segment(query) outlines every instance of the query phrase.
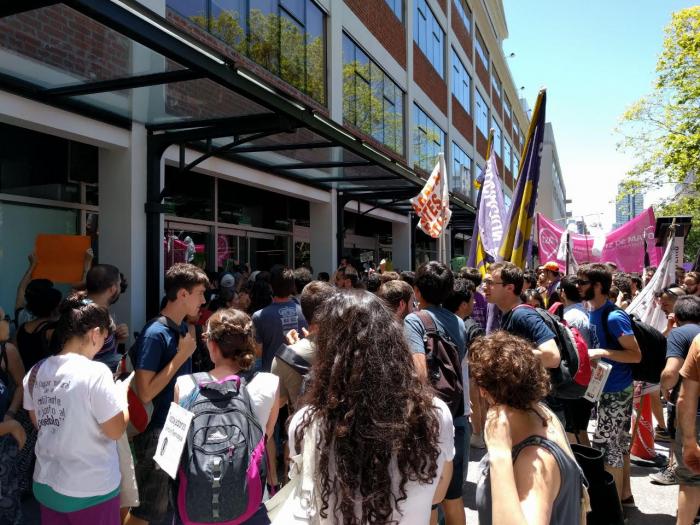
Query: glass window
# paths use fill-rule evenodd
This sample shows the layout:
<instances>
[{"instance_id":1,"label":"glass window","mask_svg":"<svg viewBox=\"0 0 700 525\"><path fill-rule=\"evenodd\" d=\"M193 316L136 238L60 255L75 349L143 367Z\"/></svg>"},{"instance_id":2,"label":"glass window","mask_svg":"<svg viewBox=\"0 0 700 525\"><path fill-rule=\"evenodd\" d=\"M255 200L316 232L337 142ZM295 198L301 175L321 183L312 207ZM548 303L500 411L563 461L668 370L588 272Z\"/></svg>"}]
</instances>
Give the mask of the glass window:
<instances>
[{"instance_id":1,"label":"glass window","mask_svg":"<svg viewBox=\"0 0 700 525\"><path fill-rule=\"evenodd\" d=\"M503 141L504 146L504 150L503 157L505 168L512 172L512 163L511 165L512 159L512 149L510 144L507 139Z\"/></svg>"},{"instance_id":2,"label":"glass window","mask_svg":"<svg viewBox=\"0 0 700 525\"><path fill-rule=\"evenodd\" d=\"M211 236L206 226L202 229L206 231L187 231L182 229L179 224L173 223L166 221L164 230L165 236L163 241L164 263L164 270L166 271L172 266L177 263L190 263L206 270L210 248L210 240Z\"/></svg>"},{"instance_id":3,"label":"glass window","mask_svg":"<svg viewBox=\"0 0 700 525\"><path fill-rule=\"evenodd\" d=\"M464 65L461 61L453 47L452 50L452 65L453 69L452 80L452 93L457 99L466 111L467 113L471 114L470 101L470 89L471 79Z\"/></svg>"},{"instance_id":4,"label":"glass window","mask_svg":"<svg viewBox=\"0 0 700 525\"><path fill-rule=\"evenodd\" d=\"M21 128L0 123L0 193L75 203L81 202L80 182L89 184L90 204L97 204L96 187L98 179L98 148Z\"/></svg>"},{"instance_id":5,"label":"glass window","mask_svg":"<svg viewBox=\"0 0 700 525\"><path fill-rule=\"evenodd\" d=\"M497 94L500 99L501 96L501 90L502 88L500 79L495 71L496 70L492 70L491 75L491 82L493 91Z\"/></svg>"},{"instance_id":6,"label":"glass window","mask_svg":"<svg viewBox=\"0 0 700 525\"><path fill-rule=\"evenodd\" d=\"M511 106L509 102L507 97L503 97L504 105L504 112L506 116L510 119L512 118L512 113Z\"/></svg>"},{"instance_id":7,"label":"glass window","mask_svg":"<svg viewBox=\"0 0 700 525\"><path fill-rule=\"evenodd\" d=\"M403 0L385 0L386 2L397 17L399 21L403 22Z\"/></svg>"},{"instance_id":8,"label":"glass window","mask_svg":"<svg viewBox=\"0 0 700 525\"><path fill-rule=\"evenodd\" d=\"M399 153L403 155L403 92L380 67L365 54L348 35L343 34L343 116L345 121L357 127L367 134Z\"/></svg>"},{"instance_id":9,"label":"glass window","mask_svg":"<svg viewBox=\"0 0 700 525\"><path fill-rule=\"evenodd\" d=\"M198 0L194 1L176 0L167 0L167 5L217 37L241 53L246 55L257 63L322 104L326 103L325 74L325 14L312 0Z\"/></svg>"},{"instance_id":10,"label":"glass window","mask_svg":"<svg viewBox=\"0 0 700 525\"><path fill-rule=\"evenodd\" d=\"M194 172L179 173L177 168L167 166L165 170L165 194L164 205L169 208L168 214L183 217L196 219L209 220L214 218L214 178L206 175Z\"/></svg>"},{"instance_id":11,"label":"glass window","mask_svg":"<svg viewBox=\"0 0 700 525\"><path fill-rule=\"evenodd\" d=\"M450 179L450 190L459 192L467 196L472 197L473 184L472 171L472 159L453 141L452 146L453 159L452 168L452 173Z\"/></svg>"},{"instance_id":12,"label":"glass window","mask_svg":"<svg viewBox=\"0 0 700 525\"><path fill-rule=\"evenodd\" d=\"M456 9L459 16L468 32L471 32L471 26L472 14L465 0L455 0Z\"/></svg>"},{"instance_id":13,"label":"glass window","mask_svg":"<svg viewBox=\"0 0 700 525\"><path fill-rule=\"evenodd\" d=\"M513 154L512 158L513 172L513 176L515 180L518 176L519 172L519 166L520 168L519 161L517 155L518 154Z\"/></svg>"},{"instance_id":14,"label":"glass window","mask_svg":"<svg viewBox=\"0 0 700 525\"><path fill-rule=\"evenodd\" d=\"M497 122L493 118L491 124L494 131L493 144L493 148L497 156L502 157L502 134L501 129Z\"/></svg>"},{"instance_id":15,"label":"glass window","mask_svg":"<svg viewBox=\"0 0 700 525\"><path fill-rule=\"evenodd\" d=\"M488 137L489 132L488 127L488 107L484 99L479 91L475 89L475 107L476 123L477 129L481 132L484 137Z\"/></svg>"},{"instance_id":16,"label":"glass window","mask_svg":"<svg viewBox=\"0 0 700 525\"><path fill-rule=\"evenodd\" d=\"M508 209L509 211L512 200L512 197L504 191L504 204L507 211Z\"/></svg>"},{"instance_id":17,"label":"glass window","mask_svg":"<svg viewBox=\"0 0 700 525\"><path fill-rule=\"evenodd\" d=\"M441 77L444 77L444 52L443 45L445 34L427 3L426 0L416 0L416 10L414 28L414 39L418 46Z\"/></svg>"},{"instance_id":18,"label":"glass window","mask_svg":"<svg viewBox=\"0 0 700 525\"><path fill-rule=\"evenodd\" d=\"M475 47L477 55L483 66L488 70L489 68L489 57L487 49L482 37L478 29L476 29Z\"/></svg>"},{"instance_id":19,"label":"glass window","mask_svg":"<svg viewBox=\"0 0 700 525\"><path fill-rule=\"evenodd\" d=\"M414 164L427 171L431 171L436 163L438 153L443 152L444 138L444 132L418 105L414 104L414 124L415 126L413 135L414 145L413 151L414 155Z\"/></svg>"}]
</instances>

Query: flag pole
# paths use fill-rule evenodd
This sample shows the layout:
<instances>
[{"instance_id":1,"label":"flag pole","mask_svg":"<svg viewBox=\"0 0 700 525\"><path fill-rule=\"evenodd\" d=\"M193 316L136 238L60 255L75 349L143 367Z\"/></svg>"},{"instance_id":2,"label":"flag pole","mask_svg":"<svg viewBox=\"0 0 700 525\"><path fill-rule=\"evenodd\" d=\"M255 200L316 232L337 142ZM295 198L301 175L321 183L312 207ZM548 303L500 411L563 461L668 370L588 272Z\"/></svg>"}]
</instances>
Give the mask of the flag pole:
<instances>
[{"instance_id":1,"label":"flag pole","mask_svg":"<svg viewBox=\"0 0 700 525\"><path fill-rule=\"evenodd\" d=\"M441 186L440 198L442 198L444 194L444 188L446 187L448 191L447 193L448 199L447 203L443 202L443 206L445 205L449 208L449 189L445 161L444 156L444 152L440 152L438 155L438 161L440 166L441 184L445 186ZM447 256L447 240L446 236L447 228L446 220L445 223L440 234L438 245L439 251L439 259L443 264L448 265ZM443 210L443 217L445 215Z\"/></svg>"}]
</instances>

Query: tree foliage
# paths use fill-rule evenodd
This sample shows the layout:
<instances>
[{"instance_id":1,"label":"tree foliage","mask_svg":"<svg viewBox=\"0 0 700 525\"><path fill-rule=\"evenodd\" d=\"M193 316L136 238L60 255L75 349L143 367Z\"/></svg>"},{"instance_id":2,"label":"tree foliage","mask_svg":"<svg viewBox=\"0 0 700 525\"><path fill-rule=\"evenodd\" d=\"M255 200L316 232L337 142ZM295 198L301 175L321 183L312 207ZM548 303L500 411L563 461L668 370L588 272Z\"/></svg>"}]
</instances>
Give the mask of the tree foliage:
<instances>
[{"instance_id":1,"label":"tree foliage","mask_svg":"<svg viewBox=\"0 0 700 525\"><path fill-rule=\"evenodd\" d=\"M656 69L657 75L653 91L635 103L623 114L618 132L623 136L618 148L634 153L638 163L628 172L625 182L625 189L629 192L642 192L674 183L678 189L675 196L656 207L656 215L670 215L677 214L693 216L693 229L686 245L686 253L693 258L700 245L700 151L700 5L675 12L666 28L662 51L658 59Z\"/></svg>"}]
</instances>

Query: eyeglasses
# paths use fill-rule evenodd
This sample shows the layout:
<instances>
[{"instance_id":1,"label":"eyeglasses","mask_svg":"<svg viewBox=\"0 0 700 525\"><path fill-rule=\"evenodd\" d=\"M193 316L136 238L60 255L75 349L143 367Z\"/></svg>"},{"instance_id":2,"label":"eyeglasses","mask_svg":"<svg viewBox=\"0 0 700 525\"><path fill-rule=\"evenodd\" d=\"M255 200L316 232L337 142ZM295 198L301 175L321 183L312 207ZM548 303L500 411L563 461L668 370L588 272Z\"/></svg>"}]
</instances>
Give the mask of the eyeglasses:
<instances>
[{"instance_id":1,"label":"eyeglasses","mask_svg":"<svg viewBox=\"0 0 700 525\"><path fill-rule=\"evenodd\" d=\"M578 279L580 280L575 281L577 286L582 286L591 284L591 281Z\"/></svg>"},{"instance_id":2,"label":"eyeglasses","mask_svg":"<svg viewBox=\"0 0 700 525\"><path fill-rule=\"evenodd\" d=\"M490 287L496 285L503 285L504 283L503 281L499 282L488 279L483 280L483 286L488 286Z\"/></svg>"}]
</instances>

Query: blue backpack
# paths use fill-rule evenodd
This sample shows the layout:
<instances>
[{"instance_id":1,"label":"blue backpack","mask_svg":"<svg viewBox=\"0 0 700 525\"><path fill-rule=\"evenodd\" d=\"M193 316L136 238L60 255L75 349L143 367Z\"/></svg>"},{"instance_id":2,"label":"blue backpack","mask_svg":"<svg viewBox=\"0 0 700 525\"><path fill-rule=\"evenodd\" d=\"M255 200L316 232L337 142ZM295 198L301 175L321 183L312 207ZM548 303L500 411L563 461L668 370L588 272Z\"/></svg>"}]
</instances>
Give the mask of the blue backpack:
<instances>
[{"instance_id":1,"label":"blue backpack","mask_svg":"<svg viewBox=\"0 0 700 525\"><path fill-rule=\"evenodd\" d=\"M266 473L266 446L265 434L253 411L250 397L247 391L245 380L235 374L213 382L208 373L196 373L193 377L197 386L181 405L194 413L178 474L177 506L180 518L185 525L208 523L235 525L243 523L255 514L262 502Z\"/></svg>"}]
</instances>

